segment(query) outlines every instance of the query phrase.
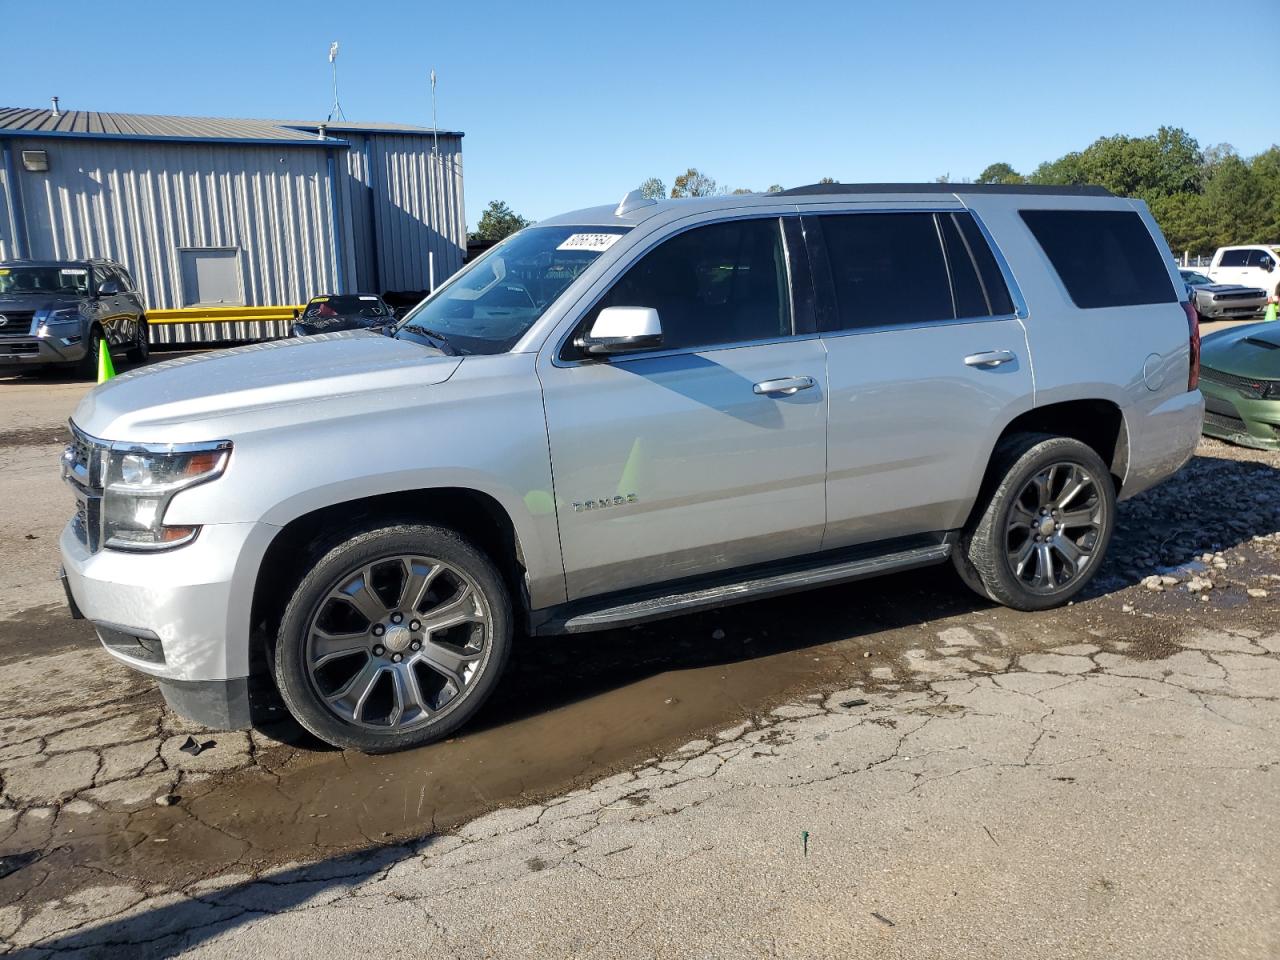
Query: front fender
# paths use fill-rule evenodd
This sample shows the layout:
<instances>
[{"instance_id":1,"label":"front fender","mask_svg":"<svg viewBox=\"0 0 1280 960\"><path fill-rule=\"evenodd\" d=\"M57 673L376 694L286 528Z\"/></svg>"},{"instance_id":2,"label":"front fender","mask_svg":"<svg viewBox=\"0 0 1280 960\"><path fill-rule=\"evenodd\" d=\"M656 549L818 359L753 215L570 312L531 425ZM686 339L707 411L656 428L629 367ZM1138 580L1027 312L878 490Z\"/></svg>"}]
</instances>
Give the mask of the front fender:
<instances>
[{"instance_id":1,"label":"front fender","mask_svg":"<svg viewBox=\"0 0 1280 960\"><path fill-rule=\"evenodd\" d=\"M230 437L234 448L224 477L179 493L164 518L170 525L258 521L279 528L314 510L384 494L449 487L475 490L492 498L507 512L523 550L533 606L540 607L565 600L550 460L540 386L533 369L534 355L511 354L467 358L448 382L387 392L353 405L348 398L318 401L299 409L297 422ZM326 408L342 403L341 412Z\"/></svg>"}]
</instances>

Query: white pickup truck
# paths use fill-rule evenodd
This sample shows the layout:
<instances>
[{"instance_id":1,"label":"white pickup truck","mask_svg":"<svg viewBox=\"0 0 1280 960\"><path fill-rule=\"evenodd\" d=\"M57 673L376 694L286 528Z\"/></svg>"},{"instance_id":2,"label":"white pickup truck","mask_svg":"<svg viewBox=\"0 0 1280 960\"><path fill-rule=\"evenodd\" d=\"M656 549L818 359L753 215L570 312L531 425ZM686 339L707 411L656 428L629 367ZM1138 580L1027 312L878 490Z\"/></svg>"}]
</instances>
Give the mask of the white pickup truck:
<instances>
[{"instance_id":1,"label":"white pickup truck","mask_svg":"<svg viewBox=\"0 0 1280 960\"><path fill-rule=\"evenodd\" d=\"M1220 247L1215 253L1207 274L1216 283L1231 283L1264 289L1268 296L1280 296L1280 244L1259 244L1253 245Z\"/></svg>"}]
</instances>

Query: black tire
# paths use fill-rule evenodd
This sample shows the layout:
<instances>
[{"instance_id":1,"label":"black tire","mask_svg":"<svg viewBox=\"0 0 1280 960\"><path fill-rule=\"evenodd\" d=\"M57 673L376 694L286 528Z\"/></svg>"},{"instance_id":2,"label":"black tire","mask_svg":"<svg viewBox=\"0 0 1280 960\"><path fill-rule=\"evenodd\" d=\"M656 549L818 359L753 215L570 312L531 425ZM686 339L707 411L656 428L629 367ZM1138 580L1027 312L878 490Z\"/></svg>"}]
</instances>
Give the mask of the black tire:
<instances>
[{"instance_id":1,"label":"black tire","mask_svg":"<svg viewBox=\"0 0 1280 960\"><path fill-rule=\"evenodd\" d=\"M85 355L76 364L76 371L78 376L82 378L96 380L98 375L99 353L100 349L109 349L104 340L100 329L94 326L90 332Z\"/></svg>"},{"instance_id":2,"label":"black tire","mask_svg":"<svg viewBox=\"0 0 1280 960\"><path fill-rule=\"evenodd\" d=\"M475 715L497 684L510 654L512 617L509 594L500 573L488 557L450 528L426 524L386 523L361 532L327 550L296 586L283 615L273 655L274 676L283 700L294 718L308 731L332 745L368 753L383 753L427 744L449 736ZM487 653L463 688L436 714L407 729L372 729L359 721L363 718L347 719L331 708L312 677L307 646L312 627L334 590L364 570L388 564L405 555L435 559L460 574L482 597L488 617L483 644ZM371 664L392 655L370 638L370 653L359 653ZM408 653L404 663L396 669L410 669ZM390 647L392 632L390 628L384 636Z\"/></svg>"},{"instance_id":3,"label":"black tire","mask_svg":"<svg viewBox=\"0 0 1280 960\"><path fill-rule=\"evenodd\" d=\"M145 316L139 320L137 334L137 341L134 347L128 350L127 357L132 363L143 363L149 358L149 339L147 322Z\"/></svg>"},{"instance_id":4,"label":"black tire","mask_svg":"<svg viewBox=\"0 0 1280 960\"><path fill-rule=\"evenodd\" d=\"M1010 608L1027 611L1044 610L1066 603L1088 584L1103 562L1115 525L1115 488L1108 467L1091 447L1075 439L1040 433L1025 433L1007 437L996 449L984 489L974 514L952 551L953 562L963 581L978 593ZM1043 546L1015 520L1019 514L1039 516L1038 509L1027 510L1027 495L1036 495L1035 479L1047 477L1046 489L1059 477L1084 476L1090 481L1070 504L1072 518L1089 511L1091 523L1086 527L1055 526ZM1030 549L1033 561L1031 582L1017 570L1012 552ZM1069 572L1065 558L1049 541L1077 551L1081 557ZM1059 514L1053 506L1040 522L1049 526ZM1063 467L1075 466L1082 473L1072 474ZM1043 583L1039 575L1047 559Z\"/></svg>"}]
</instances>

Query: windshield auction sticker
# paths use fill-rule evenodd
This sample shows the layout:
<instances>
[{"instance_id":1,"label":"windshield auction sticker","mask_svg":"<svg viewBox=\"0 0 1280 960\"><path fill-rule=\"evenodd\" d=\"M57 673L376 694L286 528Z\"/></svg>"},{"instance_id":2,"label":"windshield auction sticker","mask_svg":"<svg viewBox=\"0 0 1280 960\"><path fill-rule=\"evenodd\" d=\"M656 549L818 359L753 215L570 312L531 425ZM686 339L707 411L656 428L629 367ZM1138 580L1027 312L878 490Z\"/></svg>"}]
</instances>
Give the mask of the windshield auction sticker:
<instances>
[{"instance_id":1,"label":"windshield auction sticker","mask_svg":"<svg viewBox=\"0 0 1280 960\"><path fill-rule=\"evenodd\" d=\"M575 233L569 237L558 246L556 250L565 251L576 250L590 252L603 252L610 248L620 238L622 234L604 233Z\"/></svg>"}]
</instances>

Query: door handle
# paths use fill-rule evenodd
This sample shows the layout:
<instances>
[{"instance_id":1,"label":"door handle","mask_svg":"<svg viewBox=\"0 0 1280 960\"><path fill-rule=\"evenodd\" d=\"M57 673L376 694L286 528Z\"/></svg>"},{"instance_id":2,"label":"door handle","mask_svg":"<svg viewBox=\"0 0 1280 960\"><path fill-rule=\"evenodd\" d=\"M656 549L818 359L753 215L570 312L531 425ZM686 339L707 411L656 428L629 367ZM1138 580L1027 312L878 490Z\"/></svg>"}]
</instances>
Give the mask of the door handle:
<instances>
[{"instance_id":1,"label":"door handle","mask_svg":"<svg viewBox=\"0 0 1280 960\"><path fill-rule=\"evenodd\" d=\"M766 380L754 384L753 390L756 395L779 395L790 396L801 390L808 389L816 385L814 377L804 376L797 376Z\"/></svg>"},{"instance_id":2,"label":"door handle","mask_svg":"<svg viewBox=\"0 0 1280 960\"><path fill-rule=\"evenodd\" d=\"M997 350L977 353L966 356L963 361L967 365L977 367L993 367L1014 361L1016 356L1010 350Z\"/></svg>"}]
</instances>

